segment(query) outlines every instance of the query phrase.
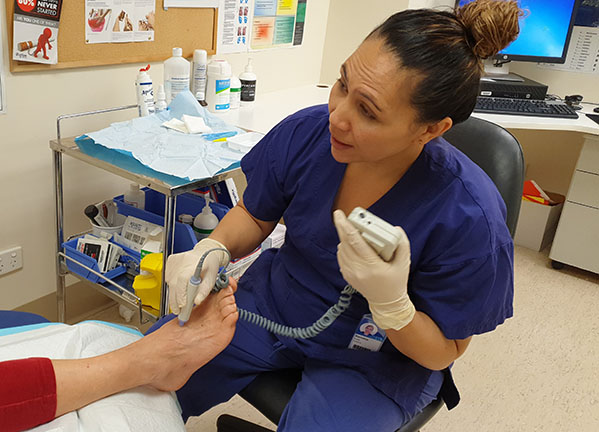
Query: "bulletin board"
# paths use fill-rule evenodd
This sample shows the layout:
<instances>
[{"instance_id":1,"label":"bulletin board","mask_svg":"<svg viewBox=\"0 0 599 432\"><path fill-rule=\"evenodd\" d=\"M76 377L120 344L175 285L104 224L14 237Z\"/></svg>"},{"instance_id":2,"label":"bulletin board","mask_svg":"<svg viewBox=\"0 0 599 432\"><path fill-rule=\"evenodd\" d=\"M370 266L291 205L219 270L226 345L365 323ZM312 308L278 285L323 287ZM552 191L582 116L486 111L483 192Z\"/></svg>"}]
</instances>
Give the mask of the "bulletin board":
<instances>
[{"instance_id":1,"label":"bulletin board","mask_svg":"<svg viewBox=\"0 0 599 432\"><path fill-rule=\"evenodd\" d=\"M173 47L182 47L184 57L192 57L194 49L205 49L210 55L216 52L217 19L218 10L214 8L170 8L166 12L162 7L162 0L157 0L155 14L155 30L154 41L98 44L85 44L85 2L80 0L63 1L58 38L58 63L53 65L16 61L12 60L13 40L13 20L14 0L5 0L6 9L10 72L19 72L86 67L130 63L145 63L165 60L171 56Z\"/></svg>"}]
</instances>

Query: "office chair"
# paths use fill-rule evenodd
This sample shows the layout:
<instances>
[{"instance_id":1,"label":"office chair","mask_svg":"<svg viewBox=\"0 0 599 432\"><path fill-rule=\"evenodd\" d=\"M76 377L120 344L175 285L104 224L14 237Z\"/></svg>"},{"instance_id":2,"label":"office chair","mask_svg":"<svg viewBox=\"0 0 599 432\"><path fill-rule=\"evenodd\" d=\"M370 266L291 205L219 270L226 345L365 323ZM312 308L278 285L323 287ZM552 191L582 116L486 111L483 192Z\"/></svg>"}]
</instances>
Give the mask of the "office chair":
<instances>
[{"instance_id":1,"label":"office chair","mask_svg":"<svg viewBox=\"0 0 599 432\"><path fill-rule=\"evenodd\" d=\"M524 161L521 146L515 137L500 126L471 116L468 120L453 127L444 135L445 139L465 154L485 171L495 184L505 202L507 210L506 224L513 238L515 231L520 208L524 177ZM256 408L272 422L277 424L301 377L301 370L280 370L261 373L244 389L238 394ZM218 417L217 426L219 432L272 432L271 430L226 414ZM416 432L430 420L444 404L443 397L439 397L395 432Z\"/></svg>"}]
</instances>

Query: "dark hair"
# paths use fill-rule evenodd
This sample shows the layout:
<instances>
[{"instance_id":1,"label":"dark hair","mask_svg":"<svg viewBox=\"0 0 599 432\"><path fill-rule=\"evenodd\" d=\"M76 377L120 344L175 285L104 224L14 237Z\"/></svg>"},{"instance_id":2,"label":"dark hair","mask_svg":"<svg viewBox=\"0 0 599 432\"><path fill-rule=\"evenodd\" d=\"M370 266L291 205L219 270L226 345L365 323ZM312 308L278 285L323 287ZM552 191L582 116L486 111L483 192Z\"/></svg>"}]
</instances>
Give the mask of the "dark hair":
<instances>
[{"instance_id":1,"label":"dark hair","mask_svg":"<svg viewBox=\"0 0 599 432\"><path fill-rule=\"evenodd\" d=\"M494 55L514 40L519 32L518 18L523 14L516 1L492 0L477 0L451 12L427 9L407 10L394 14L372 32L367 38L382 38L386 48L395 55L401 67L417 73L418 81L412 91L411 104L419 112L419 120L423 122L435 122L449 116L456 125L469 117L475 106L482 66L481 60Z\"/></svg>"}]
</instances>

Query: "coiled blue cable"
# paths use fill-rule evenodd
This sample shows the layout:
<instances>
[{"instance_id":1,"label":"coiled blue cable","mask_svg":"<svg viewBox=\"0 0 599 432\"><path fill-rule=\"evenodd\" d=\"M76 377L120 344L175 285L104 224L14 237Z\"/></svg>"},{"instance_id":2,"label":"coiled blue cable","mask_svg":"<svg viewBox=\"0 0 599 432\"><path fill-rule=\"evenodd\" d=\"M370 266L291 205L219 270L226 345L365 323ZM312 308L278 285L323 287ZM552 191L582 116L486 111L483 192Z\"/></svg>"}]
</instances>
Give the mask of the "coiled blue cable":
<instances>
[{"instance_id":1,"label":"coiled blue cable","mask_svg":"<svg viewBox=\"0 0 599 432\"><path fill-rule=\"evenodd\" d=\"M264 328L272 333L287 337L298 339L306 339L315 337L331 325L350 305L352 296L357 291L348 284L343 290L337 303L331 307L315 322L311 325L303 328L297 327L292 327L277 323L253 312L238 308L240 318L246 321Z\"/></svg>"},{"instance_id":2,"label":"coiled blue cable","mask_svg":"<svg viewBox=\"0 0 599 432\"><path fill-rule=\"evenodd\" d=\"M243 320L264 328L270 332L282 336L297 339L306 339L315 337L331 325L341 314L345 312L350 305L352 297L357 291L349 285L346 285L340 295L338 302L327 310L320 318L311 325L303 328L297 327L292 327L277 323L260 315L238 307L239 317ZM217 276L215 286L211 292L217 292L228 286L228 278L225 273L227 266L221 268ZM193 277L199 280L199 277L205 257L211 252L220 250L224 251L228 254L229 260L231 256L228 250L224 248L214 248L205 252L199 262Z\"/></svg>"}]
</instances>

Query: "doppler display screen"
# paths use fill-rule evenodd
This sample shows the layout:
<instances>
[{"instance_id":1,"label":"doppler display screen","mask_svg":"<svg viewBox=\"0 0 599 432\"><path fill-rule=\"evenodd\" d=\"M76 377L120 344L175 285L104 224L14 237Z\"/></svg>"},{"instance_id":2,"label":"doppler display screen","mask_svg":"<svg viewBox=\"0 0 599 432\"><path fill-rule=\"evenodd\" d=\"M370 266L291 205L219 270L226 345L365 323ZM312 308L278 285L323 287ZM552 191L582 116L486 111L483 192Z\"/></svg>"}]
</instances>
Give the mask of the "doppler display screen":
<instances>
[{"instance_id":1,"label":"doppler display screen","mask_svg":"<svg viewBox=\"0 0 599 432\"><path fill-rule=\"evenodd\" d=\"M558 60L564 61L571 30L573 23L576 0L522 0L518 2L522 9L526 11L525 16L520 18L520 34L515 41L499 53L499 56L506 55L516 60L545 61ZM460 0L458 5L463 6L473 0Z\"/></svg>"}]
</instances>

